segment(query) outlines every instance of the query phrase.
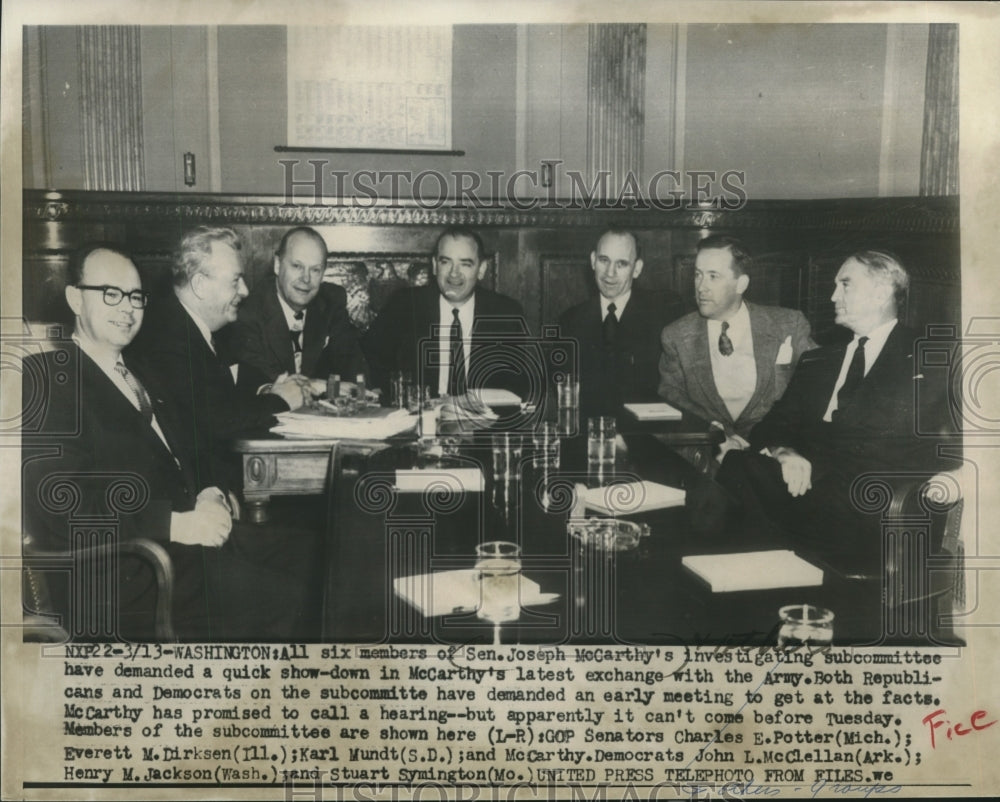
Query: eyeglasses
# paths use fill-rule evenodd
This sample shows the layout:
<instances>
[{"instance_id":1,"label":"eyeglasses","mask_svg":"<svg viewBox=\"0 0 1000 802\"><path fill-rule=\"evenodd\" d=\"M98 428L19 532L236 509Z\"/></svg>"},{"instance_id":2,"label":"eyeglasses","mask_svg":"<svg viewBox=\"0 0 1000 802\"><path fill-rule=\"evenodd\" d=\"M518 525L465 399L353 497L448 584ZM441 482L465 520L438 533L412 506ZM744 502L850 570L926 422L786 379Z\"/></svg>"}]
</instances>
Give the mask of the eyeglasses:
<instances>
[{"instance_id":1,"label":"eyeglasses","mask_svg":"<svg viewBox=\"0 0 1000 802\"><path fill-rule=\"evenodd\" d=\"M141 290L136 290L128 292L118 287L107 285L76 285L77 289L99 291L103 292L103 300L106 305L113 306L117 306L122 302L123 298L127 296L132 307L136 309L144 309L148 303L149 299L149 293Z\"/></svg>"}]
</instances>

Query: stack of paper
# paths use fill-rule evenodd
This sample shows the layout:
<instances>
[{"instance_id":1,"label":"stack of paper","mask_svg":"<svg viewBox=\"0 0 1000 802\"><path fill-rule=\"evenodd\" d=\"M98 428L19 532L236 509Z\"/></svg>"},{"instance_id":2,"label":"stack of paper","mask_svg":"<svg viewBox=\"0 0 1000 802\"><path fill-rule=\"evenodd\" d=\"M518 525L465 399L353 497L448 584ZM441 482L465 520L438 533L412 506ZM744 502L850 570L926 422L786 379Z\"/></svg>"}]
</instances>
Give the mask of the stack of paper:
<instances>
[{"instance_id":1,"label":"stack of paper","mask_svg":"<svg viewBox=\"0 0 1000 802\"><path fill-rule=\"evenodd\" d=\"M481 404L491 407L518 406L522 403L522 399L516 394L508 390L500 388L480 388L469 390L468 394L476 397Z\"/></svg>"},{"instance_id":2,"label":"stack of paper","mask_svg":"<svg viewBox=\"0 0 1000 802\"><path fill-rule=\"evenodd\" d=\"M479 607L482 593L479 578L479 572L474 569L464 569L396 578L393 583L395 592L426 616L475 612ZM521 606L533 606L550 603L560 598L558 593L542 593L539 584L521 575L519 579L519 602Z\"/></svg>"},{"instance_id":3,"label":"stack of paper","mask_svg":"<svg viewBox=\"0 0 1000 802\"><path fill-rule=\"evenodd\" d=\"M610 515L626 515L684 505L686 495L684 490L647 481L613 484L609 486L589 489L584 494L585 507Z\"/></svg>"},{"instance_id":4,"label":"stack of paper","mask_svg":"<svg viewBox=\"0 0 1000 802\"><path fill-rule=\"evenodd\" d=\"M824 575L821 569L798 556L792 550L770 550L754 552L687 556L682 559L682 565L708 584L713 592L722 592L815 586L822 585Z\"/></svg>"},{"instance_id":5,"label":"stack of paper","mask_svg":"<svg viewBox=\"0 0 1000 802\"><path fill-rule=\"evenodd\" d=\"M416 427L417 416L405 410L387 410L375 410L374 414L361 417L342 417L326 415L317 412L301 411L281 413L276 416L280 422L270 430L285 437L300 438L368 440L382 440Z\"/></svg>"},{"instance_id":6,"label":"stack of paper","mask_svg":"<svg viewBox=\"0 0 1000 802\"><path fill-rule=\"evenodd\" d=\"M665 403L629 403L624 405L625 409L640 421L667 421L682 420L682 415L681 411Z\"/></svg>"}]
</instances>

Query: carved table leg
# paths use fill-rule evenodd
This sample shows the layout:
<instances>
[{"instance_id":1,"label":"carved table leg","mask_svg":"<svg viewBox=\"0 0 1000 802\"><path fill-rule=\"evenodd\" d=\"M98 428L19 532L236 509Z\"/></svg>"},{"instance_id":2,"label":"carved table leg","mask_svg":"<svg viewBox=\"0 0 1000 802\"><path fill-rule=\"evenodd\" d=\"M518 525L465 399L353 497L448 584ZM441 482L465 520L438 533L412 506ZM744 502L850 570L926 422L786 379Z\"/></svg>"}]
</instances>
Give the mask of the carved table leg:
<instances>
[{"instance_id":1,"label":"carved table leg","mask_svg":"<svg viewBox=\"0 0 1000 802\"><path fill-rule=\"evenodd\" d=\"M245 500L244 505L247 520L253 524L262 524L267 523L269 519L268 506L268 499L260 499L256 500Z\"/></svg>"}]
</instances>

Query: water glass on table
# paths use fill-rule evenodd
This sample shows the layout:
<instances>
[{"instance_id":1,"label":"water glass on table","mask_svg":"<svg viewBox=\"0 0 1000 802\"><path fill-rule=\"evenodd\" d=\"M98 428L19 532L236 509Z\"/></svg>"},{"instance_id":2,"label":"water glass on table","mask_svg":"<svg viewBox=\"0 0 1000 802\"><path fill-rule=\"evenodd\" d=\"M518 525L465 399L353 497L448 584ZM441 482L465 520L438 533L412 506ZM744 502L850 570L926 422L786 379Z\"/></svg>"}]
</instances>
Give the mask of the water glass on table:
<instances>
[{"instance_id":1,"label":"water glass on table","mask_svg":"<svg viewBox=\"0 0 1000 802\"><path fill-rule=\"evenodd\" d=\"M579 414L579 395L580 389L579 382L569 376L556 381L557 415L557 429L560 434L566 436L574 436L578 434L580 429Z\"/></svg>"},{"instance_id":2,"label":"water glass on table","mask_svg":"<svg viewBox=\"0 0 1000 802\"><path fill-rule=\"evenodd\" d=\"M550 422L541 422L532 434L533 456L533 466L537 468L552 469L558 470L560 463L560 437L557 425Z\"/></svg>"},{"instance_id":3,"label":"water glass on table","mask_svg":"<svg viewBox=\"0 0 1000 802\"><path fill-rule=\"evenodd\" d=\"M613 476L615 467L617 430L615 417L603 416L588 419L587 434L588 476L593 484L595 480L599 486L605 479Z\"/></svg>"},{"instance_id":4,"label":"water glass on table","mask_svg":"<svg viewBox=\"0 0 1000 802\"><path fill-rule=\"evenodd\" d=\"M815 652L827 649L832 646L834 613L827 609L807 604L795 604L782 607L779 611L780 625L777 641L778 649L794 651L804 646Z\"/></svg>"},{"instance_id":5,"label":"water glass on table","mask_svg":"<svg viewBox=\"0 0 1000 802\"><path fill-rule=\"evenodd\" d=\"M403 371L395 371L391 374L390 381L390 405L397 409L404 409L408 408L410 392L412 381L410 374Z\"/></svg>"},{"instance_id":6,"label":"water glass on table","mask_svg":"<svg viewBox=\"0 0 1000 802\"><path fill-rule=\"evenodd\" d=\"M521 549L516 543L505 541L489 541L477 545L476 550L477 561L475 567L480 587L480 597L477 617L494 623L494 643L499 645L499 635L500 625L505 622L516 620L520 614L520 591Z\"/></svg>"}]
</instances>

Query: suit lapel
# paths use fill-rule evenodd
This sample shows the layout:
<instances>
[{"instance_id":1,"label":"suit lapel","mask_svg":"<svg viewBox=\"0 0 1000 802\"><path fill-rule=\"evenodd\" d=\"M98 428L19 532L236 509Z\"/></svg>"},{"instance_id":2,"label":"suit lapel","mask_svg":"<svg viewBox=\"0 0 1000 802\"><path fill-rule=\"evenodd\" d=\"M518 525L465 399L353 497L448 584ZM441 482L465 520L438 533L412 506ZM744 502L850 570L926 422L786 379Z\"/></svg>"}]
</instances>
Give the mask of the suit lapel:
<instances>
[{"instance_id":1,"label":"suit lapel","mask_svg":"<svg viewBox=\"0 0 1000 802\"><path fill-rule=\"evenodd\" d=\"M704 397L703 405L710 409L716 409L724 418L724 422L731 424L735 423L718 391L713 377L706 319L699 317L694 323L692 336L684 346L689 349L687 361ZM684 358L680 361L684 364Z\"/></svg>"},{"instance_id":2,"label":"suit lapel","mask_svg":"<svg viewBox=\"0 0 1000 802\"><path fill-rule=\"evenodd\" d=\"M844 411L848 416L856 410L863 411L869 409L871 405L870 399L873 394L878 394L885 386L893 386L899 379L893 375L902 369L903 360L908 359L912 367L912 344L901 330L901 325L897 322L888 337L879 355ZM911 377L915 374L911 367L907 369Z\"/></svg>"},{"instance_id":3,"label":"suit lapel","mask_svg":"<svg viewBox=\"0 0 1000 802\"><path fill-rule=\"evenodd\" d=\"M754 415L766 393L769 397L774 379L774 365L780 345L779 337L780 332L776 331L770 316L764 313L754 305L747 303L756 371L755 389L745 408L740 415L740 419Z\"/></svg>"},{"instance_id":4,"label":"suit lapel","mask_svg":"<svg viewBox=\"0 0 1000 802\"><path fill-rule=\"evenodd\" d=\"M313 301L307 308L304 330L302 336L303 343L301 372L305 375L310 375L317 364L325 346L324 337L327 328L326 324L327 306L322 294L318 294ZM292 358L294 366L294 353ZM349 377L352 381L354 377Z\"/></svg>"},{"instance_id":5,"label":"suit lapel","mask_svg":"<svg viewBox=\"0 0 1000 802\"><path fill-rule=\"evenodd\" d=\"M277 289L272 281L264 296L263 313L264 317L263 324L267 345L286 372L294 372L294 355L288 327L277 294Z\"/></svg>"},{"instance_id":6,"label":"suit lapel","mask_svg":"<svg viewBox=\"0 0 1000 802\"><path fill-rule=\"evenodd\" d=\"M93 391L84 403L97 404L103 409L102 420L117 421L117 428L133 429L145 443L150 452L157 455L159 459L176 468L174 456L140 412L122 392L118 387L87 355L80 351L81 362L86 372L86 380ZM131 364L126 364L127 369L134 374L149 396L156 413L162 401L150 388L140 374L135 372ZM172 448L176 448L176 439L170 443ZM157 424L163 426L159 416L157 416Z\"/></svg>"},{"instance_id":7,"label":"suit lapel","mask_svg":"<svg viewBox=\"0 0 1000 802\"><path fill-rule=\"evenodd\" d=\"M437 393L440 374L437 356L433 354L439 347L439 337L435 335L435 328L439 323L440 318L439 299L439 292L436 284L430 284L418 292L413 308L414 326L412 330L414 341L410 347L417 352L416 370L422 373L424 386L430 386L432 392ZM421 349L420 341L425 338L429 339Z\"/></svg>"}]
</instances>

